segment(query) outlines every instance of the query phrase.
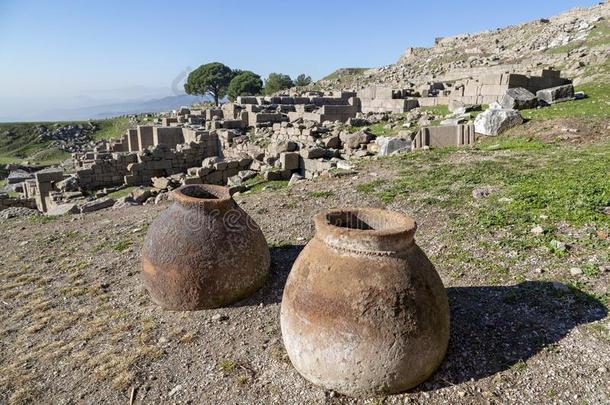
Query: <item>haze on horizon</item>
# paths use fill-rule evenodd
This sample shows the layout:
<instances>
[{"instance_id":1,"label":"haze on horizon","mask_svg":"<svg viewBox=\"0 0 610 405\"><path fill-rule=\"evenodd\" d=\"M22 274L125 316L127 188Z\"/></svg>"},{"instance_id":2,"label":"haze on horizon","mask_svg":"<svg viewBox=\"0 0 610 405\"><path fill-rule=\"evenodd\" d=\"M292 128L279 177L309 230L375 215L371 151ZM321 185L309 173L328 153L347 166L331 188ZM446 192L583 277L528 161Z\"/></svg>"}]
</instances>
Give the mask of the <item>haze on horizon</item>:
<instances>
[{"instance_id":1,"label":"haze on horizon","mask_svg":"<svg viewBox=\"0 0 610 405\"><path fill-rule=\"evenodd\" d=\"M80 1L0 0L0 121L28 119L41 112L74 109L134 100L145 100L180 94L183 90L181 82L190 70L204 63L219 61L233 68L246 69L265 77L271 72L287 73L293 78L302 72L317 80L341 67L373 67L394 63L408 46L432 46L436 37L488 30L555 15L574 7L588 7L598 2L593 0L545 0L535 1L516 0L501 9L495 2L472 0L466 7L458 2L434 0L416 3L394 0L381 2L312 0L306 3L272 0L264 2L244 2L229 7L223 1L207 2L184 1L177 4L160 1Z\"/></svg>"}]
</instances>

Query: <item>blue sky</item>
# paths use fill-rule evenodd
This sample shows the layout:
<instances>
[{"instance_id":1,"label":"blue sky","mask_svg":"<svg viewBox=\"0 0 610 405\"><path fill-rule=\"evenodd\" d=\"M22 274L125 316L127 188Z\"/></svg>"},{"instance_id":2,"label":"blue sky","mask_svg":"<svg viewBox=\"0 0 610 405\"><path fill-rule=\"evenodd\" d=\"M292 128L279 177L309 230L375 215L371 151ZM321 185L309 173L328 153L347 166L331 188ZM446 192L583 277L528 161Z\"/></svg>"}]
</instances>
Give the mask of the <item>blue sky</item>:
<instances>
[{"instance_id":1,"label":"blue sky","mask_svg":"<svg viewBox=\"0 0 610 405\"><path fill-rule=\"evenodd\" d=\"M234 68L248 69L264 76L273 71L296 75L303 72L317 79L339 67L371 67L393 63L407 46L431 46L435 37L495 28L553 15L573 7L594 5L597 1L579 0L514 0L509 3L485 0L455 1L357 1L353 0L261 1L185 1L172 2L150 1L61 1L0 0L0 99L13 101L15 105L24 100L33 98L61 103L66 100L83 103L94 100L143 97L171 93L172 82L186 70L207 62L220 61Z\"/></svg>"}]
</instances>

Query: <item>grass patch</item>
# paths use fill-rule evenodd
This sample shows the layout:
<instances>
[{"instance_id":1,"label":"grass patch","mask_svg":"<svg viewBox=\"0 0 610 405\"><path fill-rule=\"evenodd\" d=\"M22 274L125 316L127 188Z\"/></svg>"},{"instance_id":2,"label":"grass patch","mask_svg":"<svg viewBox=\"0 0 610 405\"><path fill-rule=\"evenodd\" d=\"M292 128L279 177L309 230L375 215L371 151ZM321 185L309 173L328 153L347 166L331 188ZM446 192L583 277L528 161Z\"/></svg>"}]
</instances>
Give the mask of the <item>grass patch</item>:
<instances>
[{"instance_id":1,"label":"grass patch","mask_svg":"<svg viewBox=\"0 0 610 405\"><path fill-rule=\"evenodd\" d=\"M118 199L127 196L137 188L136 186L129 186L131 187L126 187L107 194L106 198Z\"/></svg>"},{"instance_id":2,"label":"grass patch","mask_svg":"<svg viewBox=\"0 0 610 405\"><path fill-rule=\"evenodd\" d=\"M378 179L377 179L370 182L359 184L356 186L356 190L360 192L369 194L373 193L379 189L386 182L382 180Z\"/></svg>"},{"instance_id":3,"label":"grass patch","mask_svg":"<svg viewBox=\"0 0 610 405\"><path fill-rule=\"evenodd\" d=\"M434 106L420 107L420 110L429 112L435 115L439 115L444 116L449 114L450 112L448 106L449 105L438 105Z\"/></svg>"},{"instance_id":4,"label":"grass patch","mask_svg":"<svg viewBox=\"0 0 610 405\"><path fill-rule=\"evenodd\" d=\"M376 192L379 198L388 204L396 198L423 195L427 198L434 197L447 201L449 205L458 206L472 201L471 191L477 186L492 185L500 190L481 201L477 210L479 225L487 227L499 227L521 224L533 224L542 215L550 221L564 221L575 225L594 224L607 224L608 216L601 211L610 204L610 183L607 176L610 171L610 143L577 148L569 146L561 147L547 147L518 138L493 141L505 148L521 150L519 154L479 160L459 165L444 162L442 150L431 151L426 155L411 153L392 159L402 169L399 176L392 181L367 183L358 186L358 190L364 192ZM484 145L482 150L468 153L489 155Z\"/></svg>"},{"instance_id":5,"label":"grass patch","mask_svg":"<svg viewBox=\"0 0 610 405\"><path fill-rule=\"evenodd\" d=\"M231 374L235 372L238 366L238 364L235 360L231 359L224 359L219 362L218 367L222 372L228 375Z\"/></svg>"},{"instance_id":6,"label":"grass patch","mask_svg":"<svg viewBox=\"0 0 610 405\"><path fill-rule=\"evenodd\" d=\"M275 191L287 188L289 181L287 180L263 181L261 182L259 178L259 182L254 183L249 190L254 193L260 192L264 190L268 190Z\"/></svg>"},{"instance_id":7,"label":"grass patch","mask_svg":"<svg viewBox=\"0 0 610 405\"><path fill-rule=\"evenodd\" d=\"M95 122L98 129L92 134L92 139L96 140L118 138L123 136L130 127L130 123L128 118L124 117L117 117L109 119L97 121Z\"/></svg>"},{"instance_id":8,"label":"grass patch","mask_svg":"<svg viewBox=\"0 0 610 405\"><path fill-rule=\"evenodd\" d=\"M552 145L542 142L540 139L523 136L500 136L492 138L486 138L481 144L477 145L477 148L484 151L503 150L528 151L540 150L551 147Z\"/></svg>"},{"instance_id":9,"label":"grass patch","mask_svg":"<svg viewBox=\"0 0 610 405\"><path fill-rule=\"evenodd\" d=\"M314 198L328 198L334 195L335 194L331 191L317 191L313 192L310 192L309 195Z\"/></svg>"},{"instance_id":10,"label":"grass patch","mask_svg":"<svg viewBox=\"0 0 610 405\"><path fill-rule=\"evenodd\" d=\"M387 121L381 121L376 123L375 123L368 126L370 133L376 136L384 136L393 135L397 134L400 129L402 128L402 124L399 122L393 123L393 128L388 128L389 122Z\"/></svg>"},{"instance_id":11,"label":"grass patch","mask_svg":"<svg viewBox=\"0 0 610 405\"><path fill-rule=\"evenodd\" d=\"M130 248L133 244L133 241L132 241L128 239L124 239L114 244L112 247L113 250L120 253L125 251Z\"/></svg>"}]
</instances>

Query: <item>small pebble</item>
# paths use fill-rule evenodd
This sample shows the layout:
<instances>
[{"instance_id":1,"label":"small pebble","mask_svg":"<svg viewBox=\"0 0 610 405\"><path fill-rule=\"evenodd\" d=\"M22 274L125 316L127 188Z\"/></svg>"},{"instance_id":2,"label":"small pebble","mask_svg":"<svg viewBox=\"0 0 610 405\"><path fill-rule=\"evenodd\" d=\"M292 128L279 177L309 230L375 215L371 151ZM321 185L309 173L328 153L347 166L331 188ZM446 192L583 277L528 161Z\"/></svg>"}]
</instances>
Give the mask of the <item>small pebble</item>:
<instances>
[{"instance_id":1,"label":"small pebble","mask_svg":"<svg viewBox=\"0 0 610 405\"><path fill-rule=\"evenodd\" d=\"M571 268L570 269L570 274L573 276L575 276L583 274L583 273L582 269L575 267Z\"/></svg>"}]
</instances>

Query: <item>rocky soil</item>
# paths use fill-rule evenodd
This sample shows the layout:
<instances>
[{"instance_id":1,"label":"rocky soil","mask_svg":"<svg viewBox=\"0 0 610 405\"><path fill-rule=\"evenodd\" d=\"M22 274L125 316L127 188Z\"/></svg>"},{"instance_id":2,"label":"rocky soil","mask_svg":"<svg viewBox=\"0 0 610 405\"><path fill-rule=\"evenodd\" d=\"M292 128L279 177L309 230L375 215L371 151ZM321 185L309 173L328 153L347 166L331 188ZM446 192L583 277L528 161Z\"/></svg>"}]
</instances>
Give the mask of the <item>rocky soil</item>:
<instances>
[{"instance_id":1,"label":"rocky soil","mask_svg":"<svg viewBox=\"0 0 610 405\"><path fill-rule=\"evenodd\" d=\"M571 165L563 169L555 162L564 162L561 153L569 153L573 162L586 161L586 165L603 164L607 141L592 140L589 152L582 152L568 140L550 146L531 139L515 147L516 135L464 151L425 151L361 163L356 174L303 182L287 187L285 182L273 182L248 194L235 196L237 201L260 225L269 242L272 259L270 278L264 287L251 297L228 308L190 312L169 312L152 304L139 279L139 251L148 225L170 202L60 217L13 218L0 221L0 236L4 244L0 256L0 403L128 403L132 397L135 403L228 403L319 404L486 403L607 403L610 399L610 320L608 313L610 274L608 227L595 212L585 222L555 216L556 210L540 211L540 217L528 218L508 200L523 198L510 183L552 171L575 170ZM436 265L450 296L452 338L446 360L430 380L408 393L383 398L351 399L309 384L292 368L282 344L279 317L283 286L294 260L313 233L311 217L322 209L349 206L389 207L412 215L418 222L417 242ZM489 174L494 165L511 168L516 177L502 179ZM498 214L514 215L526 222L501 222Z\"/></svg>"}]
</instances>

